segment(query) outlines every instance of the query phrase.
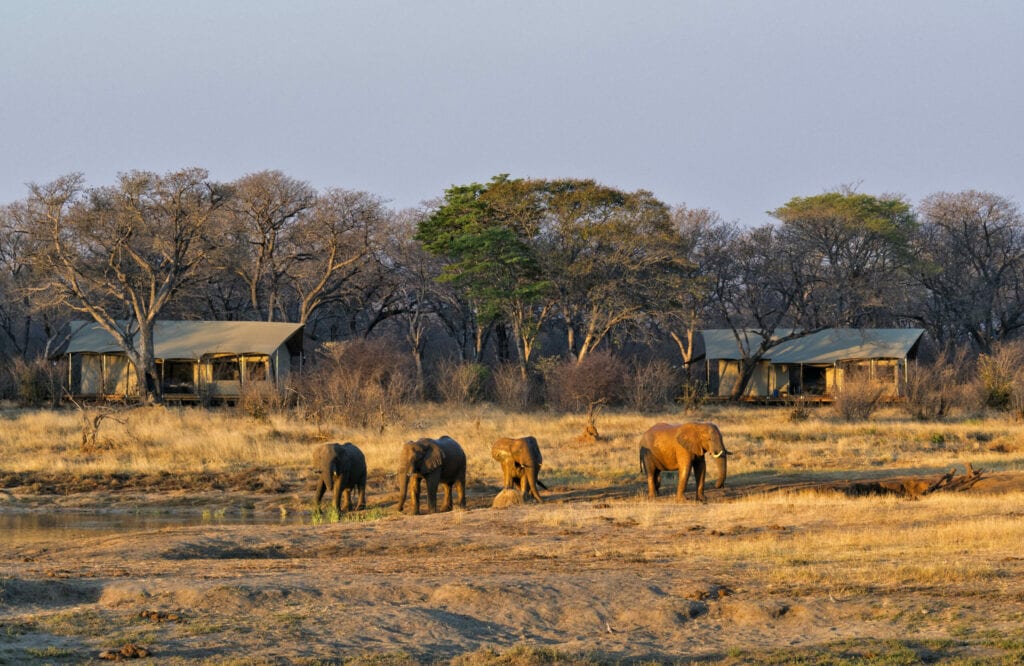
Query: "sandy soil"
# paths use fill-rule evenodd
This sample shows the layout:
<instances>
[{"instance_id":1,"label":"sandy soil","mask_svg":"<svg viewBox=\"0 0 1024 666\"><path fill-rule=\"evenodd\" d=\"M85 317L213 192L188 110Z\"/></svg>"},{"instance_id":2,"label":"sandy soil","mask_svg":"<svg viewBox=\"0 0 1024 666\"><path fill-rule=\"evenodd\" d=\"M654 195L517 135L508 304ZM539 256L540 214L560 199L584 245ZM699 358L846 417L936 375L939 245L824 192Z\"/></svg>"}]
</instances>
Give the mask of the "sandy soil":
<instances>
[{"instance_id":1,"label":"sandy soil","mask_svg":"<svg viewBox=\"0 0 1024 666\"><path fill-rule=\"evenodd\" d=\"M681 540L741 539L783 526L758 526L721 532L706 524L700 504L677 505L679 521L642 526L621 505L635 501L641 484L595 490L553 488L546 503L491 509L497 487L470 486L470 510L414 517L395 514L384 477L371 490L369 520L315 525L207 526L170 528L119 535L0 543L0 662L78 663L117 655L127 644L143 648L149 661L165 663L422 663L456 661L479 663L690 661L750 663L824 652L856 660L895 649L886 641L899 640L921 663L951 658L1002 659L1012 647L993 647L992 632L1024 643L1024 556L1001 563L1005 578L998 590L960 589L852 590L841 596L751 570L750 561L679 560L677 545ZM118 492L76 486L70 479L7 479L0 510L32 511L176 507L235 506L269 513L308 505L311 483L300 479L279 479L273 492L222 480L190 488L179 479L123 479ZM708 490L710 504L746 493L810 485L808 479L794 478ZM997 492L1024 487L1024 474L987 475L963 491ZM905 479L880 479L900 488Z\"/></svg>"}]
</instances>

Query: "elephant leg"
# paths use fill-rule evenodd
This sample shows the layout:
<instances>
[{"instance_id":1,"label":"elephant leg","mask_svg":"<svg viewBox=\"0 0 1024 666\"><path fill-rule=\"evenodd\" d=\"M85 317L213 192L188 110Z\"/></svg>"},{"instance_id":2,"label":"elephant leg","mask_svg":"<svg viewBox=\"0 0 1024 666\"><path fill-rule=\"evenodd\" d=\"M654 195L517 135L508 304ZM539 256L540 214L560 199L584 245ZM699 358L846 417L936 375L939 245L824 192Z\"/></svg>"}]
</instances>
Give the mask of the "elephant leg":
<instances>
[{"instance_id":1,"label":"elephant leg","mask_svg":"<svg viewBox=\"0 0 1024 666\"><path fill-rule=\"evenodd\" d=\"M333 505L336 511L340 514L341 512L341 501L342 487L343 481L341 476L333 476Z\"/></svg>"},{"instance_id":2,"label":"elephant leg","mask_svg":"<svg viewBox=\"0 0 1024 666\"><path fill-rule=\"evenodd\" d=\"M677 490L677 499L681 500L685 500L685 490L688 483L691 471L691 461L687 460L679 465L679 478Z\"/></svg>"},{"instance_id":3,"label":"elephant leg","mask_svg":"<svg viewBox=\"0 0 1024 666\"><path fill-rule=\"evenodd\" d=\"M453 499L452 495L453 491L453 483L443 483L444 496L440 510L442 512L452 511Z\"/></svg>"},{"instance_id":4,"label":"elephant leg","mask_svg":"<svg viewBox=\"0 0 1024 666\"><path fill-rule=\"evenodd\" d=\"M420 511L420 503L421 477L417 476L414 481L413 488L414 495L413 496L413 515L418 515ZM430 490L430 483L428 479L427 487L428 497L428 504L432 498L436 499L436 496L431 495Z\"/></svg>"},{"instance_id":5,"label":"elephant leg","mask_svg":"<svg viewBox=\"0 0 1024 666\"><path fill-rule=\"evenodd\" d=\"M327 489L327 486L322 478L318 483L316 492L315 496L314 509L319 512L321 502L324 495Z\"/></svg>"},{"instance_id":6,"label":"elephant leg","mask_svg":"<svg viewBox=\"0 0 1024 666\"><path fill-rule=\"evenodd\" d=\"M704 491L706 475L706 462L703 456L698 456L693 461L694 478L696 487L696 499L699 501L706 501Z\"/></svg>"},{"instance_id":7,"label":"elephant leg","mask_svg":"<svg viewBox=\"0 0 1024 666\"><path fill-rule=\"evenodd\" d=\"M660 481L659 477L660 473L656 467L653 457L648 448L644 447L640 451L641 461L641 468L646 470L648 486L648 494L650 498L657 497L660 487Z\"/></svg>"},{"instance_id":8,"label":"elephant leg","mask_svg":"<svg viewBox=\"0 0 1024 666\"><path fill-rule=\"evenodd\" d=\"M356 506L356 510L362 510L365 508L366 494L366 489L365 484L361 484L358 488L358 502Z\"/></svg>"},{"instance_id":9,"label":"elephant leg","mask_svg":"<svg viewBox=\"0 0 1024 666\"><path fill-rule=\"evenodd\" d=\"M524 480L528 483L530 493L538 503L544 503L537 489L538 479L537 480L538 471L536 467L532 467L527 470L528 473Z\"/></svg>"},{"instance_id":10,"label":"elephant leg","mask_svg":"<svg viewBox=\"0 0 1024 666\"><path fill-rule=\"evenodd\" d=\"M343 500L341 510L347 512L351 510L351 488L346 488L343 492Z\"/></svg>"},{"instance_id":11,"label":"elephant leg","mask_svg":"<svg viewBox=\"0 0 1024 666\"><path fill-rule=\"evenodd\" d=\"M439 483L439 479L437 475L434 475L426 480L428 509L429 513L437 513L437 492Z\"/></svg>"},{"instance_id":12,"label":"elephant leg","mask_svg":"<svg viewBox=\"0 0 1024 666\"><path fill-rule=\"evenodd\" d=\"M458 490L459 498L458 506L465 510L466 506L465 477L463 476L456 480L453 489L453 493L456 489Z\"/></svg>"}]
</instances>

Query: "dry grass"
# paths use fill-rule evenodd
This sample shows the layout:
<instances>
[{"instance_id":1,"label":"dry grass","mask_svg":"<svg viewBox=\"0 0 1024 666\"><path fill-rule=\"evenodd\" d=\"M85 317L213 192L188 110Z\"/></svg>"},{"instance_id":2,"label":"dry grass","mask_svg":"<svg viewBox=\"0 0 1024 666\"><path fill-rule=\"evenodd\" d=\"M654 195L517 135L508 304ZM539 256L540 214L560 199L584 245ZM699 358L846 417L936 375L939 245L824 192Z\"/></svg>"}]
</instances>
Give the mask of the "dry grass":
<instances>
[{"instance_id":1,"label":"dry grass","mask_svg":"<svg viewBox=\"0 0 1024 666\"><path fill-rule=\"evenodd\" d=\"M721 562L740 563L749 579L791 594L839 597L846 592L870 590L896 592L907 587L974 586L978 591L1019 584L1000 575L1003 562L1019 558L1020 544L1024 542L1024 523L1020 519L1024 496L1021 492L997 495L933 494L915 502L891 497L850 498L839 494L808 491L748 496L735 501L698 506L638 498L603 506L569 505L554 511L533 511L523 516L524 524L591 532L599 526L611 524L644 530L677 524L679 539L642 541L640 546L621 543L622 553L603 548L602 557L645 560L676 559L698 566Z\"/></svg>"},{"instance_id":2,"label":"dry grass","mask_svg":"<svg viewBox=\"0 0 1024 666\"><path fill-rule=\"evenodd\" d=\"M601 412L597 418L598 442L580 441L585 416L508 412L484 405L457 409L425 405L407 411L413 418L387 430L328 428L279 415L250 420L235 410L140 409L103 421L94 449L83 450L78 412L0 412L4 472L135 473L233 472L255 467L278 470L292 481L310 481L310 447L323 440L350 440L362 448L378 487L361 519L336 523L179 528L81 540L5 546L0 589L0 629L10 638L0 660L94 658L100 649L131 641L152 645L172 663L271 663L317 663L313 655L343 654L352 663L430 663L461 655L457 663L633 663L700 660L734 663L1017 663L1024 657L1023 522L1024 493L933 493L914 501L893 497L853 497L820 489L818 481L932 473L968 463L993 472L1024 470L1024 424L1002 417L920 422L887 408L863 423L849 423L829 409L812 409L808 419L792 423L787 410L707 405L698 415ZM693 418L717 421L732 453L729 484L703 504L645 497L637 459L638 435L655 422ZM411 438L451 434L468 451L471 510L432 516L399 516L378 485L395 470L400 443ZM491 510L490 501L500 486L500 470L489 454L494 438L528 434L538 437L544 453L548 501ZM140 610L181 610L188 621L155 628L138 620ZM224 651L213 662L206 644Z\"/></svg>"},{"instance_id":3,"label":"dry grass","mask_svg":"<svg viewBox=\"0 0 1024 666\"><path fill-rule=\"evenodd\" d=\"M640 434L654 422L705 419L719 423L731 453L729 477L802 472L851 472L857 470L945 469L968 461L987 470L1024 470L1024 423L999 416L939 422L920 422L891 409L863 423L848 423L826 408L812 410L810 418L794 423L784 409L708 405L696 415L602 412L596 420L600 438L597 442L579 441L586 421L582 415L506 412L490 406L472 406L460 410L427 404L410 410L411 418L380 433L377 428L327 428L280 413L256 421L234 411L181 408L141 408L112 415L101 424L94 448L82 450L82 414L77 411L3 411L0 443L7 471L126 472L130 473L230 471L257 466L302 473L309 468L308 449L318 441L352 441L365 452L371 472L391 473L397 466L397 454L404 440L448 434L463 444L469 459L469 479L498 480L498 467L490 457L490 444L499 437L533 435L540 441L545 459L543 477L555 483L592 487L635 480L638 473L636 446Z\"/></svg>"}]
</instances>

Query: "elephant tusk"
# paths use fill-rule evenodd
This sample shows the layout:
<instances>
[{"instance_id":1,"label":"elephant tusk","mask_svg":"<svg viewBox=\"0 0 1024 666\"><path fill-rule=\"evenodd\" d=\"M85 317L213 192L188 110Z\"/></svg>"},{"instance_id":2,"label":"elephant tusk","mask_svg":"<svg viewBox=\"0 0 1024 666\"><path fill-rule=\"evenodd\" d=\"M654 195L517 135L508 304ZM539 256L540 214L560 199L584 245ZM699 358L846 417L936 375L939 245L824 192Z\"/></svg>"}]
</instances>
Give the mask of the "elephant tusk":
<instances>
[{"instance_id":1,"label":"elephant tusk","mask_svg":"<svg viewBox=\"0 0 1024 666\"><path fill-rule=\"evenodd\" d=\"M716 453L712 453L713 458L719 458L725 455L727 455L727 451L723 449L721 452Z\"/></svg>"}]
</instances>

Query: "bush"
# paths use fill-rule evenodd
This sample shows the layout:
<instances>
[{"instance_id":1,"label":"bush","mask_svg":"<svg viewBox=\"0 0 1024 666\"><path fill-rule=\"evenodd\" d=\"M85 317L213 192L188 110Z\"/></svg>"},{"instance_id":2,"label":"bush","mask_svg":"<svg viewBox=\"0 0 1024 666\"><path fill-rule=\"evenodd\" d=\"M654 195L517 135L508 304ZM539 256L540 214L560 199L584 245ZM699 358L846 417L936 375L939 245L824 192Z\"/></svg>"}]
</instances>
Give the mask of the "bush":
<instances>
[{"instance_id":1,"label":"bush","mask_svg":"<svg viewBox=\"0 0 1024 666\"><path fill-rule=\"evenodd\" d=\"M980 383L984 406L1003 411L1016 410L1019 414L1024 407L1024 345L1024 341L996 344L991 353L979 356L977 364L977 376Z\"/></svg>"},{"instance_id":2,"label":"bush","mask_svg":"<svg viewBox=\"0 0 1024 666\"><path fill-rule=\"evenodd\" d=\"M11 398L25 406L35 407L55 404L61 395L61 385L62 373L59 366L43 358L29 360L15 358L8 362L3 372L4 396Z\"/></svg>"},{"instance_id":3,"label":"bush","mask_svg":"<svg viewBox=\"0 0 1024 666\"><path fill-rule=\"evenodd\" d=\"M256 420L263 420L273 413L279 413L283 411L289 406L287 392L283 393L270 381L244 382L241 387L241 391L237 406L242 413Z\"/></svg>"},{"instance_id":4,"label":"bush","mask_svg":"<svg viewBox=\"0 0 1024 666\"><path fill-rule=\"evenodd\" d=\"M559 410L580 412L595 404L614 404L621 401L626 368L622 361L607 352L591 352L581 362L565 361L552 364L547 367L544 377L546 388L547 405Z\"/></svg>"},{"instance_id":5,"label":"bush","mask_svg":"<svg viewBox=\"0 0 1024 666\"><path fill-rule=\"evenodd\" d=\"M368 340L358 339L341 342L327 342L319 349L315 366L302 377L297 388L300 405L310 417L321 421L336 418L349 426L361 427L376 426L381 432L390 424L400 419L402 410L415 394L415 370L410 357L399 352L387 340Z\"/></svg>"},{"instance_id":6,"label":"bush","mask_svg":"<svg viewBox=\"0 0 1024 666\"><path fill-rule=\"evenodd\" d=\"M505 364L496 369L493 374L494 399L497 404L509 410L516 411L525 411L530 405L532 383L530 376L524 377L520 366L513 364Z\"/></svg>"},{"instance_id":7,"label":"bush","mask_svg":"<svg viewBox=\"0 0 1024 666\"><path fill-rule=\"evenodd\" d=\"M446 361L441 363L438 369L438 385L437 390L440 397L445 403L454 406L462 407L479 401L486 397L486 387L490 372L484 364L455 361Z\"/></svg>"},{"instance_id":8,"label":"bush","mask_svg":"<svg viewBox=\"0 0 1024 666\"><path fill-rule=\"evenodd\" d=\"M908 370L904 407L911 416L919 420L936 420L947 416L952 410L967 407L972 400L972 387L965 374L970 365L966 359L966 350L961 350L955 355L942 355L931 363L914 365Z\"/></svg>"},{"instance_id":9,"label":"bush","mask_svg":"<svg viewBox=\"0 0 1024 666\"><path fill-rule=\"evenodd\" d=\"M834 407L844 420L851 422L865 420L876 410L881 400L889 390L887 383L871 378L866 370L852 368L845 371L842 385L837 389Z\"/></svg>"},{"instance_id":10,"label":"bush","mask_svg":"<svg viewBox=\"0 0 1024 666\"><path fill-rule=\"evenodd\" d=\"M672 404L677 395L676 389L679 384L679 373L668 361L656 359L645 362L634 362L625 374L624 393L625 405L638 412L652 412Z\"/></svg>"},{"instance_id":11,"label":"bush","mask_svg":"<svg viewBox=\"0 0 1024 666\"><path fill-rule=\"evenodd\" d=\"M699 411L702 406L707 402L708 394L706 383L691 376L684 378L681 384L679 395L675 398L675 402L685 411L691 413Z\"/></svg>"}]
</instances>

